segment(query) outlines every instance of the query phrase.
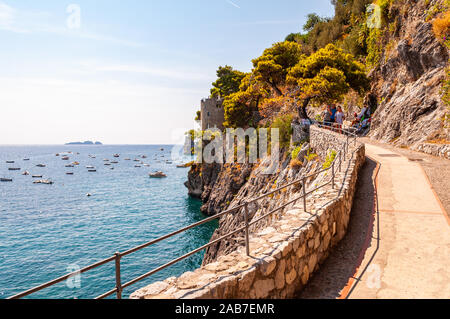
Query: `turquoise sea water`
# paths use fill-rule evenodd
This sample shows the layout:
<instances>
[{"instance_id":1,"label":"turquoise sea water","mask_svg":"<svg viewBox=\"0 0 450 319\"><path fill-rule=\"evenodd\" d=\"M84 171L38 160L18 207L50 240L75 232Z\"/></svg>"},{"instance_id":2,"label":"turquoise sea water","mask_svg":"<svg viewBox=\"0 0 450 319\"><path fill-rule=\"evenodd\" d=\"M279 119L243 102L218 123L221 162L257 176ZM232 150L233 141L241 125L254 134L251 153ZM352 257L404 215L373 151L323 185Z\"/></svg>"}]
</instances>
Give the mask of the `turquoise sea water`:
<instances>
[{"instance_id":1,"label":"turquoise sea water","mask_svg":"<svg viewBox=\"0 0 450 319\"><path fill-rule=\"evenodd\" d=\"M171 146L72 146L0 146L0 177L13 178L13 183L0 182L0 298L5 298L53 279L72 271L111 256L118 251L124 251L205 218L199 211L201 203L187 196L187 190L183 184L187 178L187 168L176 168L177 163L167 164L165 160L170 160ZM208 242L218 223L213 222L191 230L123 258L121 264L123 283L149 271ZM32 298L93 298L115 287L114 263L110 263L81 275L80 281L63 282L31 295ZM203 256L201 252L154 275L126 289L123 295L126 299L131 292L150 283L194 269L200 265ZM39 175L54 181L54 185L33 184L34 178L20 174L26 170L33 175ZM169 177L163 179L150 179L148 173L156 170L164 171ZM151 166L136 168L133 160L141 155L147 155L146 159L139 159ZM55 153L71 152L69 161L63 161ZM105 167L103 159L118 160L118 164ZM64 167L74 161L81 163L74 168ZM95 166L97 173L89 173L86 166ZM21 171L9 171L7 167L20 167ZM46 164L45 168L35 167L39 163ZM121 156L117 159L112 156L117 153ZM89 154L95 155L96 159L90 158ZM6 164L11 159L15 164ZM72 177L65 172L73 172ZM132 161L125 161L128 156ZM30 157L30 161L22 160Z\"/></svg>"}]
</instances>

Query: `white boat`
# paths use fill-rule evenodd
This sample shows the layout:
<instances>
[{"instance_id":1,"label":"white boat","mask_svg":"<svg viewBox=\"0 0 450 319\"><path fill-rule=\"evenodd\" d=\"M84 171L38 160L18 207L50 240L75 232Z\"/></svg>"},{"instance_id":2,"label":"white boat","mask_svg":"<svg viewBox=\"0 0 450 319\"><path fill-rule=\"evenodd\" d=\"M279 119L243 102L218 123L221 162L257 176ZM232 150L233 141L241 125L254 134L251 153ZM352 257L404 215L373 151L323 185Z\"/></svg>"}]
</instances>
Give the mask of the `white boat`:
<instances>
[{"instance_id":1,"label":"white boat","mask_svg":"<svg viewBox=\"0 0 450 319\"><path fill-rule=\"evenodd\" d=\"M50 180L36 180L38 181L34 181L33 184L45 184L50 185L54 184L54 182Z\"/></svg>"},{"instance_id":2,"label":"white boat","mask_svg":"<svg viewBox=\"0 0 450 319\"><path fill-rule=\"evenodd\" d=\"M120 154L115 154L112 156L116 158L120 157Z\"/></svg>"}]
</instances>

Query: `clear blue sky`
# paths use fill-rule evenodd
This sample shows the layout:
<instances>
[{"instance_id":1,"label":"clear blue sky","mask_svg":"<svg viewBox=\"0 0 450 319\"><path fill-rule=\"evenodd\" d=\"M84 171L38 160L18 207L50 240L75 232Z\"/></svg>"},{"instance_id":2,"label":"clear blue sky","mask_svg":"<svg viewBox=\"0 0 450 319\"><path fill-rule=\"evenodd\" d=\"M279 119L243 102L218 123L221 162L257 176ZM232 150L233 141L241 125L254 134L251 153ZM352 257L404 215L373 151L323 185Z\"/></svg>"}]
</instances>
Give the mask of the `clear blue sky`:
<instances>
[{"instance_id":1,"label":"clear blue sky","mask_svg":"<svg viewBox=\"0 0 450 319\"><path fill-rule=\"evenodd\" d=\"M307 14L313 12L323 16L333 16L333 8L329 0L194 0L190 1L136 0L82 0L78 1L44 0L0 0L0 144L61 144L69 141L93 139L110 144L144 144L175 143L173 136L193 127L193 119L202 98L207 97L218 66L227 64L243 71L250 71L252 58L259 56L263 50L292 32L299 32ZM70 4L77 5L68 11ZM80 8L80 20L76 18Z\"/></svg>"}]
</instances>

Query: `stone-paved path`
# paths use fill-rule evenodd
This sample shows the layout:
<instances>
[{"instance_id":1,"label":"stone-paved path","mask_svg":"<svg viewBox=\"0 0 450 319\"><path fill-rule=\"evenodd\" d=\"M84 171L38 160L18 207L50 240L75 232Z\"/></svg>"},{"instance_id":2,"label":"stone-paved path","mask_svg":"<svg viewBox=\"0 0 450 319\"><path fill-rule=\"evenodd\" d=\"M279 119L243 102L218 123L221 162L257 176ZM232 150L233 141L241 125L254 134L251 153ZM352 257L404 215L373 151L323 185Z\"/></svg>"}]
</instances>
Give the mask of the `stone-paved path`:
<instances>
[{"instance_id":1,"label":"stone-paved path","mask_svg":"<svg viewBox=\"0 0 450 319\"><path fill-rule=\"evenodd\" d=\"M442 206L434 193L420 164L385 148L366 143L366 154L369 158L361 173L347 235L314 276L306 288L298 297L302 298L450 298L450 222Z\"/></svg>"}]
</instances>

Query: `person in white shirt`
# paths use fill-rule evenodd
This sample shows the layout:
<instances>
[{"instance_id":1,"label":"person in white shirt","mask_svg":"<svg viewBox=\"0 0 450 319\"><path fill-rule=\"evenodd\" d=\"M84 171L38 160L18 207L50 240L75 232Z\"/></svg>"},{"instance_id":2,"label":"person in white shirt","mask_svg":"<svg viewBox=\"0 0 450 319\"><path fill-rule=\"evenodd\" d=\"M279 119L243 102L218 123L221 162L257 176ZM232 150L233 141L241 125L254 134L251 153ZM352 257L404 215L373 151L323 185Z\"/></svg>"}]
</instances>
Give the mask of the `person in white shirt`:
<instances>
[{"instance_id":1,"label":"person in white shirt","mask_svg":"<svg viewBox=\"0 0 450 319\"><path fill-rule=\"evenodd\" d=\"M336 126L339 130L340 133L342 128L343 122L345 117L343 112L341 106L338 106L337 108L337 112L335 116Z\"/></svg>"}]
</instances>

